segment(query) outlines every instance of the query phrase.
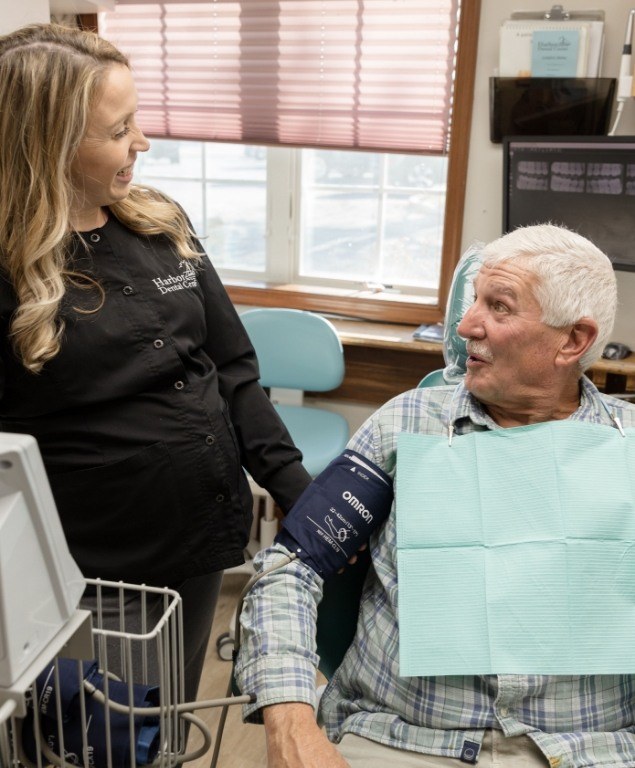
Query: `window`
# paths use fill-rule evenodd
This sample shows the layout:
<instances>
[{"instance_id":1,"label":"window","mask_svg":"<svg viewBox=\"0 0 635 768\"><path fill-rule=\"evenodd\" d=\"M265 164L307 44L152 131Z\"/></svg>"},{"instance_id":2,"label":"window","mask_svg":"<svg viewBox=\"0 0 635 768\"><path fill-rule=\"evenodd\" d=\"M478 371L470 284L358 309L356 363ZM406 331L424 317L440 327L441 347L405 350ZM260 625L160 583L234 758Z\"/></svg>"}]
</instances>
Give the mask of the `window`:
<instances>
[{"instance_id":1,"label":"window","mask_svg":"<svg viewBox=\"0 0 635 768\"><path fill-rule=\"evenodd\" d=\"M459 255L479 6L479 1L430 0L215 0L211 3L183 2L143 3L119 0L116 11L100 15L100 31L130 55L140 95L139 121L156 145L138 165L137 178L164 188L185 206L236 302L291 306L415 324L439 319L454 265Z\"/></svg>"},{"instance_id":2,"label":"window","mask_svg":"<svg viewBox=\"0 0 635 768\"><path fill-rule=\"evenodd\" d=\"M261 146L154 140L150 152L137 158L137 181L158 186L179 201L188 213L215 266L224 278L338 287L353 295L361 291L388 292L397 297L403 292L434 296L439 280L447 161L445 157L314 150L269 149Z\"/></svg>"}]
</instances>

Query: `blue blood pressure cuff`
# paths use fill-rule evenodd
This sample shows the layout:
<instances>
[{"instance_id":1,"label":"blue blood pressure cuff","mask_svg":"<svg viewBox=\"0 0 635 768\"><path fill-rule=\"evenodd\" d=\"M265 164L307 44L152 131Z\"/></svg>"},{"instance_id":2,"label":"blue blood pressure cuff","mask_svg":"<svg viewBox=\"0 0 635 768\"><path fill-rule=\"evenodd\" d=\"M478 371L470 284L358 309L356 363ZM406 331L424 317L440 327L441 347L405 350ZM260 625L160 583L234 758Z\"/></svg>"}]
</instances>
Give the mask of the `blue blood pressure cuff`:
<instances>
[{"instance_id":1,"label":"blue blood pressure cuff","mask_svg":"<svg viewBox=\"0 0 635 768\"><path fill-rule=\"evenodd\" d=\"M125 768L131 765L131 740L137 766L155 762L161 746L161 726L157 715L134 715L132 728L129 714L109 709L105 703L90 695L84 697L86 719L84 731L80 699L85 681L105 694L104 676L98 668L97 661L82 661L82 677L78 673L78 661L59 657L57 661L59 682L55 675L55 661L48 665L36 680L37 704L40 716L35 721L32 705L28 711L22 731L22 747L25 755L33 766L40 764L34 723L39 722L41 738L53 753L61 755L61 735L63 740L66 765L81 765L85 746L88 751L90 768ZM108 678L108 699L113 702L136 708L157 707L160 703L159 687L136 684L132 686L133 701L129 704L130 689L126 682ZM43 755L41 764L47 765L50 761ZM58 722L58 704L62 721Z\"/></svg>"},{"instance_id":2,"label":"blue blood pressure cuff","mask_svg":"<svg viewBox=\"0 0 635 768\"><path fill-rule=\"evenodd\" d=\"M369 538L372 532L385 521L390 512L393 498L393 481L383 470L355 451L346 450L322 471L304 491L282 522L282 528L275 540L308 564L322 577L326 578L341 569Z\"/></svg>"}]
</instances>

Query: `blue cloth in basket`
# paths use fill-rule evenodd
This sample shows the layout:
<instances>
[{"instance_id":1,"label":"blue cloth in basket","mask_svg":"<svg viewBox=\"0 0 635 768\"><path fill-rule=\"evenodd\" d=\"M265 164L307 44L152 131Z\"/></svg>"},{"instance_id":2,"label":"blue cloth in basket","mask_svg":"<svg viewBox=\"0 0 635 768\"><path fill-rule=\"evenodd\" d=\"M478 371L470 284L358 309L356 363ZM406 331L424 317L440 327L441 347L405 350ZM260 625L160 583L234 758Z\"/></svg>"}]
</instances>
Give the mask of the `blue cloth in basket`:
<instances>
[{"instance_id":1,"label":"blue cloth in basket","mask_svg":"<svg viewBox=\"0 0 635 768\"><path fill-rule=\"evenodd\" d=\"M38 707L42 739L55 754L59 756L61 747L59 735L63 733L65 761L74 765L83 765L83 746L80 701L80 687L83 683L79 676L77 660L58 659L59 677L59 690L57 690L53 661L37 678L36 687L37 702L32 703ZM107 768L106 706L88 693L85 697L86 715L86 741L90 768ZM160 737L159 716L136 716L134 720L134 736L135 758L138 765L150 764L158 754ZM125 768L131 764L129 716L109 709L112 768ZM133 701L131 707L156 707L159 703L159 687L133 684ZM25 754L33 764L37 762L34 728L34 715L31 708L24 722L22 744ZM108 695L111 701L125 705L129 703L129 684L113 679L108 679ZM104 692L104 679L96 661L83 661L82 666L83 679ZM58 721L58 700L62 723Z\"/></svg>"}]
</instances>

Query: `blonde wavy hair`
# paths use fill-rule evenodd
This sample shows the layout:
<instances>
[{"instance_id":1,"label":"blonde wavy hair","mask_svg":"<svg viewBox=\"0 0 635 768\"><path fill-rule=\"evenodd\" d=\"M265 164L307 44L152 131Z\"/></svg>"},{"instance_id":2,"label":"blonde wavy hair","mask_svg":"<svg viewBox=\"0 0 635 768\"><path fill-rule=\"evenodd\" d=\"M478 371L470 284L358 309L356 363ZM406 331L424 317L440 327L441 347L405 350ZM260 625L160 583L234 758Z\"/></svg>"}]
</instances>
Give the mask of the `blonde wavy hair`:
<instances>
[{"instance_id":1,"label":"blonde wavy hair","mask_svg":"<svg viewBox=\"0 0 635 768\"><path fill-rule=\"evenodd\" d=\"M59 315L60 303L70 283L87 286L95 282L69 268L72 233L70 222L72 191L70 167L87 127L90 111L98 96L106 72L114 63L129 66L127 58L114 46L94 33L54 24L32 24L0 38L0 267L13 287L17 298L17 308L11 319L10 334L14 352L27 370L36 373L60 351L65 326ZM132 187L128 198L109 207L113 215L132 230L143 235L163 234L168 238L180 258L200 259L187 217L175 203L158 191L148 188ZM93 311L97 311L103 302L103 290L99 287L102 299Z\"/></svg>"}]
</instances>

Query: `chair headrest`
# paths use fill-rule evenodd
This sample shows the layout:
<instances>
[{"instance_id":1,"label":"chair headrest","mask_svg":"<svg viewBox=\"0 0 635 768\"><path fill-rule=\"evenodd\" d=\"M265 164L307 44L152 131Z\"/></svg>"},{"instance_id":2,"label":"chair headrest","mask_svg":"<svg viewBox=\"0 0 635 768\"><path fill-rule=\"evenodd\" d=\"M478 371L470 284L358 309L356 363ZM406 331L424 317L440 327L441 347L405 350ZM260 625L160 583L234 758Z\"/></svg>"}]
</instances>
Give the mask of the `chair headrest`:
<instances>
[{"instance_id":1,"label":"chair headrest","mask_svg":"<svg viewBox=\"0 0 635 768\"><path fill-rule=\"evenodd\" d=\"M467 352L465 340L458 335L457 328L463 316L472 304L474 299L473 288L473 281L482 264L482 243L473 243L461 257L455 269L446 307L444 330L443 351L445 366L443 373L444 380L449 384L457 383L464 377L466 370Z\"/></svg>"}]
</instances>

